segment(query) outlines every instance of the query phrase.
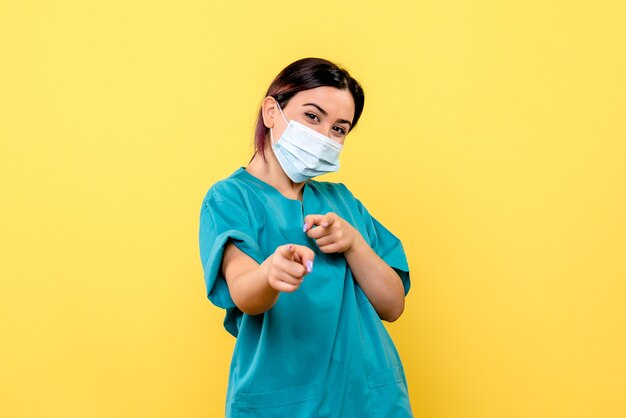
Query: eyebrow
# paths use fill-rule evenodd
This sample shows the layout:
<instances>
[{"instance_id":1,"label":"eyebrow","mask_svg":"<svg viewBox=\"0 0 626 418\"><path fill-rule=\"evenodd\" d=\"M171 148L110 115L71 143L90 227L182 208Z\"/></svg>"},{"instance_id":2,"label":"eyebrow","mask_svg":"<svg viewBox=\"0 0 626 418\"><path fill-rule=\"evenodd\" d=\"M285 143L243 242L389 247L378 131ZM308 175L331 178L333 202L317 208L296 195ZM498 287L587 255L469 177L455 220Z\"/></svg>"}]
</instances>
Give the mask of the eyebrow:
<instances>
[{"instance_id":1,"label":"eyebrow","mask_svg":"<svg viewBox=\"0 0 626 418\"><path fill-rule=\"evenodd\" d=\"M319 110L324 116L327 116L328 114L325 110L318 105L314 103L306 103L302 105L305 106L313 106ZM337 122L341 123L345 123L349 125L350 128L352 125L350 121L343 119L338 119Z\"/></svg>"}]
</instances>

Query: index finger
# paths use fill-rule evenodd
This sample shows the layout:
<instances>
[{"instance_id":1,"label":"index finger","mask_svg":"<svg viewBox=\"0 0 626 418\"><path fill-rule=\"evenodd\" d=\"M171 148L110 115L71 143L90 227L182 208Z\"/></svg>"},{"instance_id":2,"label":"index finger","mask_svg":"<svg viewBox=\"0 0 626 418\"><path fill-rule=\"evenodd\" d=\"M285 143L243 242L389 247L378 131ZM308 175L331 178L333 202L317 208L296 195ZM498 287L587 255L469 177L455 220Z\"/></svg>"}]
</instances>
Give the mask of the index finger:
<instances>
[{"instance_id":1,"label":"index finger","mask_svg":"<svg viewBox=\"0 0 626 418\"><path fill-rule=\"evenodd\" d=\"M295 246L292 244L289 244L281 246L278 249L278 253L283 257L289 260L293 260L294 258Z\"/></svg>"},{"instance_id":2,"label":"index finger","mask_svg":"<svg viewBox=\"0 0 626 418\"><path fill-rule=\"evenodd\" d=\"M309 230L313 225L320 225L321 223L321 219L326 215L316 214L310 214L304 217L305 222L303 226L303 232L305 232Z\"/></svg>"}]
</instances>

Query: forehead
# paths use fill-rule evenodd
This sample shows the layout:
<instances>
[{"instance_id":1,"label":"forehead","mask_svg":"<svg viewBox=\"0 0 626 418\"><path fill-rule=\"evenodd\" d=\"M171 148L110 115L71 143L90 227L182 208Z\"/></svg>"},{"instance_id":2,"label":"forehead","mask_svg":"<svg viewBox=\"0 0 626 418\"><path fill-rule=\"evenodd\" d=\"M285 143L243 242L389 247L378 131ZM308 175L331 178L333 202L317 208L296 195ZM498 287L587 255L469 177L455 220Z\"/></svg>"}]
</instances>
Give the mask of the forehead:
<instances>
[{"instance_id":1,"label":"forehead","mask_svg":"<svg viewBox=\"0 0 626 418\"><path fill-rule=\"evenodd\" d=\"M349 90L345 89L338 89L334 87L324 86L298 92L293 96L288 103L301 106L309 103L313 103L323 108L330 116L341 119L352 120L354 116L355 108L354 100Z\"/></svg>"}]
</instances>

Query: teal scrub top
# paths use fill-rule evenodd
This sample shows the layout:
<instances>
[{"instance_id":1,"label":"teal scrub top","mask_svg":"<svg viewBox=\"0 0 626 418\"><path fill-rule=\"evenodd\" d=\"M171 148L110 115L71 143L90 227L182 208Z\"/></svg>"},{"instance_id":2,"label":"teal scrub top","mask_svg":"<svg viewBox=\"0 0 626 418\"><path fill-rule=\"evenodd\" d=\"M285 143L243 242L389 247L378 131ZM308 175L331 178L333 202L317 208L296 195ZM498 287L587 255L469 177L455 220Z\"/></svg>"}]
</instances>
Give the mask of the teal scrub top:
<instances>
[{"instance_id":1,"label":"teal scrub top","mask_svg":"<svg viewBox=\"0 0 626 418\"><path fill-rule=\"evenodd\" d=\"M310 180L304 183L302 201L287 198L276 189L240 167L228 177L214 184L206 194L201 207L199 235L200 252L208 298L212 303L226 311L224 325L227 331L237 338L231 363L226 402L226 416L231 418L270 417L308 418L335 417L405 418L412 417L405 374L397 351L380 318L354 278L342 253L324 254L303 231L304 217L309 214L336 213L358 230L375 252L400 275L406 295L410 286L407 259L400 240L376 220L344 184ZM221 262L225 245L230 241L260 264L280 246L289 243L309 246L315 253L313 271L306 276L299 289L292 293L281 293L274 307L259 315L245 315L234 304L221 271Z\"/></svg>"}]
</instances>

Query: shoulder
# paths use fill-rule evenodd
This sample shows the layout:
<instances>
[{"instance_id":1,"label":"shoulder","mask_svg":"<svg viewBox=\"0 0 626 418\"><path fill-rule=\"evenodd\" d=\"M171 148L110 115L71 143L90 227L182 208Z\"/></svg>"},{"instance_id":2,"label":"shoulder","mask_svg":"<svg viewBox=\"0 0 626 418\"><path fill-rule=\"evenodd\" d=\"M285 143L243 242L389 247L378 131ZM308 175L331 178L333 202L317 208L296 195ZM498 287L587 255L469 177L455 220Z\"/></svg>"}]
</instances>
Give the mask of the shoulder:
<instances>
[{"instance_id":1,"label":"shoulder","mask_svg":"<svg viewBox=\"0 0 626 418\"><path fill-rule=\"evenodd\" d=\"M204 197L202 207L206 207L218 205L222 205L233 206L237 208L243 204L246 185L239 175L239 169L229 176L216 182L209 188Z\"/></svg>"}]
</instances>

